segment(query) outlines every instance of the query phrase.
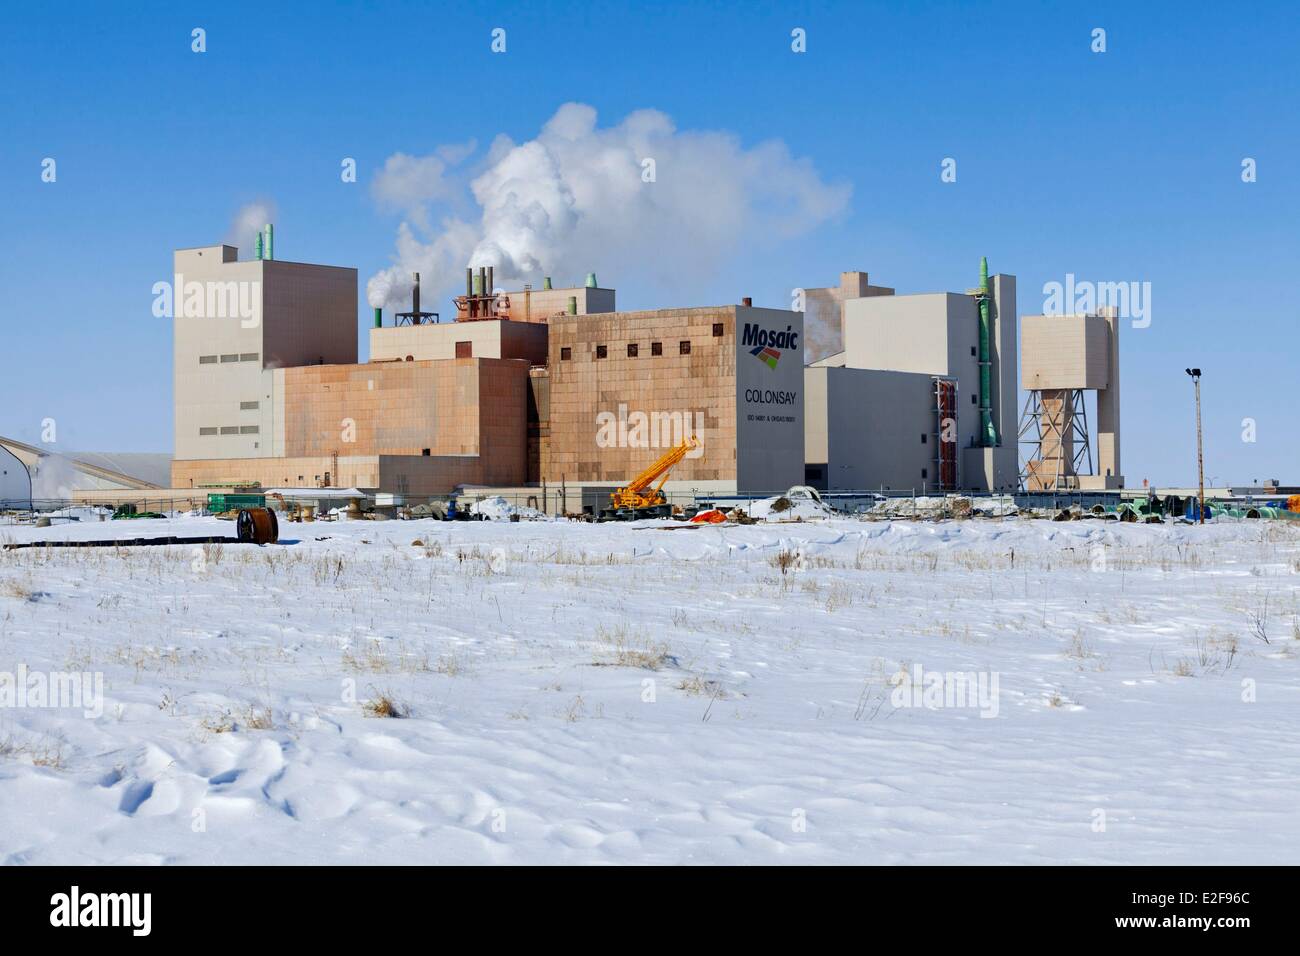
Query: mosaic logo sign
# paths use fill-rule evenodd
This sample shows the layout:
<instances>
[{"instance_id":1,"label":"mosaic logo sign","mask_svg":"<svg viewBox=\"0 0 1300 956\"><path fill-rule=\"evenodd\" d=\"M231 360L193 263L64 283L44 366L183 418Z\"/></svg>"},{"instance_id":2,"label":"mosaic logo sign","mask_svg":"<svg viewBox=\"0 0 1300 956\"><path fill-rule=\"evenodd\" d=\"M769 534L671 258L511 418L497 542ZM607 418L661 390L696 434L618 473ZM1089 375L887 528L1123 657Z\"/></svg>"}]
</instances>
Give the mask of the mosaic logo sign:
<instances>
[{"instance_id":1,"label":"mosaic logo sign","mask_svg":"<svg viewBox=\"0 0 1300 956\"><path fill-rule=\"evenodd\" d=\"M745 323L742 335L742 347L750 347L750 353L771 369L776 369L783 350L795 350L798 346L799 333L789 326L783 331L765 329L754 323Z\"/></svg>"}]
</instances>

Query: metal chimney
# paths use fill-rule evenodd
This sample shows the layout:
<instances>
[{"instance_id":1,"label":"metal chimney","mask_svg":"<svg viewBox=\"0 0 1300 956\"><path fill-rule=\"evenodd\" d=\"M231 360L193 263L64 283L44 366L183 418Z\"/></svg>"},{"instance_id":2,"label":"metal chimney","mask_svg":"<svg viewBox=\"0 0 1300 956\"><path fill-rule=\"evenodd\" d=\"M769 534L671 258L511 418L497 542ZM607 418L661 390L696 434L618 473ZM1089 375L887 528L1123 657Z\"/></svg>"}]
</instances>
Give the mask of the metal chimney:
<instances>
[{"instance_id":1,"label":"metal chimney","mask_svg":"<svg viewBox=\"0 0 1300 956\"><path fill-rule=\"evenodd\" d=\"M395 313L394 327L402 326L408 323L414 326L418 326L427 321L438 322L438 313L427 313L421 311L420 294L420 276L419 272L412 272L412 310L408 312L399 312Z\"/></svg>"},{"instance_id":2,"label":"metal chimney","mask_svg":"<svg viewBox=\"0 0 1300 956\"><path fill-rule=\"evenodd\" d=\"M274 233L273 224L268 223L265 227L266 238L265 243L265 258L269 260L274 260Z\"/></svg>"}]
</instances>

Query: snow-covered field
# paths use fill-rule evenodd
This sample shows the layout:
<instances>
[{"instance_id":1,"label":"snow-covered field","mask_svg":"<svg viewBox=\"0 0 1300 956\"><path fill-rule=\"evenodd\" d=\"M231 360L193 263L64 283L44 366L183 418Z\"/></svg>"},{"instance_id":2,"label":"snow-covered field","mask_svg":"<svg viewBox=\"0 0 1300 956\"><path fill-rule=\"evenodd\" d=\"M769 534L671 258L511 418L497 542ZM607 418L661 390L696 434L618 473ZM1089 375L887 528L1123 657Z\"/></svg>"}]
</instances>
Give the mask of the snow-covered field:
<instances>
[{"instance_id":1,"label":"snow-covered field","mask_svg":"<svg viewBox=\"0 0 1300 956\"><path fill-rule=\"evenodd\" d=\"M77 671L103 675L103 700L79 707L0 706L0 860L10 863L1082 863L1300 862L1300 527L1282 522L1153 526L1008 518L935 523L850 521L674 529L646 524L348 522L283 525L281 545L0 551L0 672L38 682ZM231 523L186 518L0 529L0 540L234 533ZM399 719L370 714L382 698L406 713Z\"/></svg>"}]
</instances>

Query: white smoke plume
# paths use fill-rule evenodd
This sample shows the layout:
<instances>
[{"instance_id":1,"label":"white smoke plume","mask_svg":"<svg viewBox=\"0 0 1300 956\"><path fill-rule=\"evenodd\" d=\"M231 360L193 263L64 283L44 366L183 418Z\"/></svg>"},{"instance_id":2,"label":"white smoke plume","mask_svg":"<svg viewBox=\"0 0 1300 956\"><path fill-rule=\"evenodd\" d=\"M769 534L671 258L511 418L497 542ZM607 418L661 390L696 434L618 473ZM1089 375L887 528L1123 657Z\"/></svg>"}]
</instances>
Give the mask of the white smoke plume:
<instances>
[{"instance_id":1,"label":"white smoke plume","mask_svg":"<svg viewBox=\"0 0 1300 956\"><path fill-rule=\"evenodd\" d=\"M450 169L471 155L477 145L472 142L438 147L433 154L419 157L400 152L388 157L383 168L371 184L371 195L381 206L399 211L416 218L426 211L428 202L454 199L460 186L448 173Z\"/></svg>"},{"instance_id":2,"label":"white smoke plume","mask_svg":"<svg viewBox=\"0 0 1300 956\"><path fill-rule=\"evenodd\" d=\"M29 469L32 486L32 497L38 499L64 499L72 497L75 490L87 483L72 461L64 456L56 453L49 453L39 458Z\"/></svg>"},{"instance_id":3,"label":"white smoke plume","mask_svg":"<svg viewBox=\"0 0 1300 956\"><path fill-rule=\"evenodd\" d=\"M269 200L259 200L241 206L232 219L225 240L225 244L237 246L243 259L252 259L255 255L256 237L266 224L274 222L276 208L274 202Z\"/></svg>"},{"instance_id":4,"label":"white smoke plume","mask_svg":"<svg viewBox=\"0 0 1300 956\"><path fill-rule=\"evenodd\" d=\"M413 271L421 273L422 289L429 301L462 287L465 266L493 266L498 284L538 283L544 274L573 279L589 271L617 275L635 271L669 290L685 281L705 279L723 263L756 243L799 236L845 211L851 187L824 181L808 160L795 158L781 141L745 148L733 135L718 131L678 131L668 116L655 110L635 111L614 127L599 128L593 107L571 102L558 109L534 139L519 145L499 135L475 175L456 171L455 146L428 157L391 156L371 189L382 204L403 206L404 219L398 230L393 265L370 278L366 289L372 307L407 307ZM448 176L466 180L476 208L468 218L445 214L434 228L431 206L447 197Z\"/></svg>"},{"instance_id":5,"label":"white smoke plume","mask_svg":"<svg viewBox=\"0 0 1300 956\"><path fill-rule=\"evenodd\" d=\"M840 300L826 293L808 290L805 295L804 312L804 358L807 363L812 363L844 350Z\"/></svg>"}]
</instances>

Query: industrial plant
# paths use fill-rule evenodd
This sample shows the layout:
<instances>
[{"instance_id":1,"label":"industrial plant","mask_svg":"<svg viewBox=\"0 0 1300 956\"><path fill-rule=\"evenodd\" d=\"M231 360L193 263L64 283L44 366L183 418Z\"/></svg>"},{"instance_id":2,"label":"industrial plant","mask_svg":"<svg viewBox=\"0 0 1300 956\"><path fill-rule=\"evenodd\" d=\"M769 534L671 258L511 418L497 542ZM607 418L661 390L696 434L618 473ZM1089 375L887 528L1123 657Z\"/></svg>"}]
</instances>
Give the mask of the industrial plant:
<instances>
[{"instance_id":1,"label":"industrial plant","mask_svg":"<svg viewBox=\"0 0 1300 956\"><path fill-rule=\"evenodd\" d=\"M356 270L274 260L269 239L253 260L241 261L231 245L181 250L175 254L175 274L213 289L244 281L257 290L248 319L235 321L176 311L174 489L338 487L409 496L445 495L467 487L488 489L563 488L577 496L616 488L689 437L698 443L675 468L664 490L705 494L753 494L805 483L824 490L870 488L945 491L1010 492L1018 488L1015 278L985 273L971 292L904 295L870 285L864 272L844 273L839 288L808 290L811 301L834 303L844 348L805 367L802 313L737 304L619 312L614 289L600 288L593 274L579 287L497 290L491 268L470 269L452 321L421 309L419 277L414 275L411 309L386 321L376 309L367 363L356 360Z\"/></svg>"},{"instance_id":2,"label":"industrial plant","mask_svg":"<svg viewBox=\"0 0 1300 956\"><path fill-rule=\"evenodd\" d=\"M422 308L420 277L413 274L410 311L368 316L369 361L358 361L357 270L276 259L273 227L266 225L250 259L228 244L174 252L174 453L167 482L95 480L75 489L83 502L114 504L142 490L200 507L208 494L310 488L326 499L334 488L379 504L473 492L522 495L547 513L596 513L636 476L647 476L660 496L756 495L805 485L822 492L997 493L1123 489L1119 441L1119 329L1114 310L1075 316L1017 316L1016 277L979 268L978 285L964 291L900 294L857 271L842 272L838 286L801 288L803 311L758 307L746 296L736 303L619 311L615 293L589 274L580 286L499 289L491 267L469 268L449 319ZM1095 391L1096 440L1090 435L1084 395Z\"/></svg>"}]
</instances>

